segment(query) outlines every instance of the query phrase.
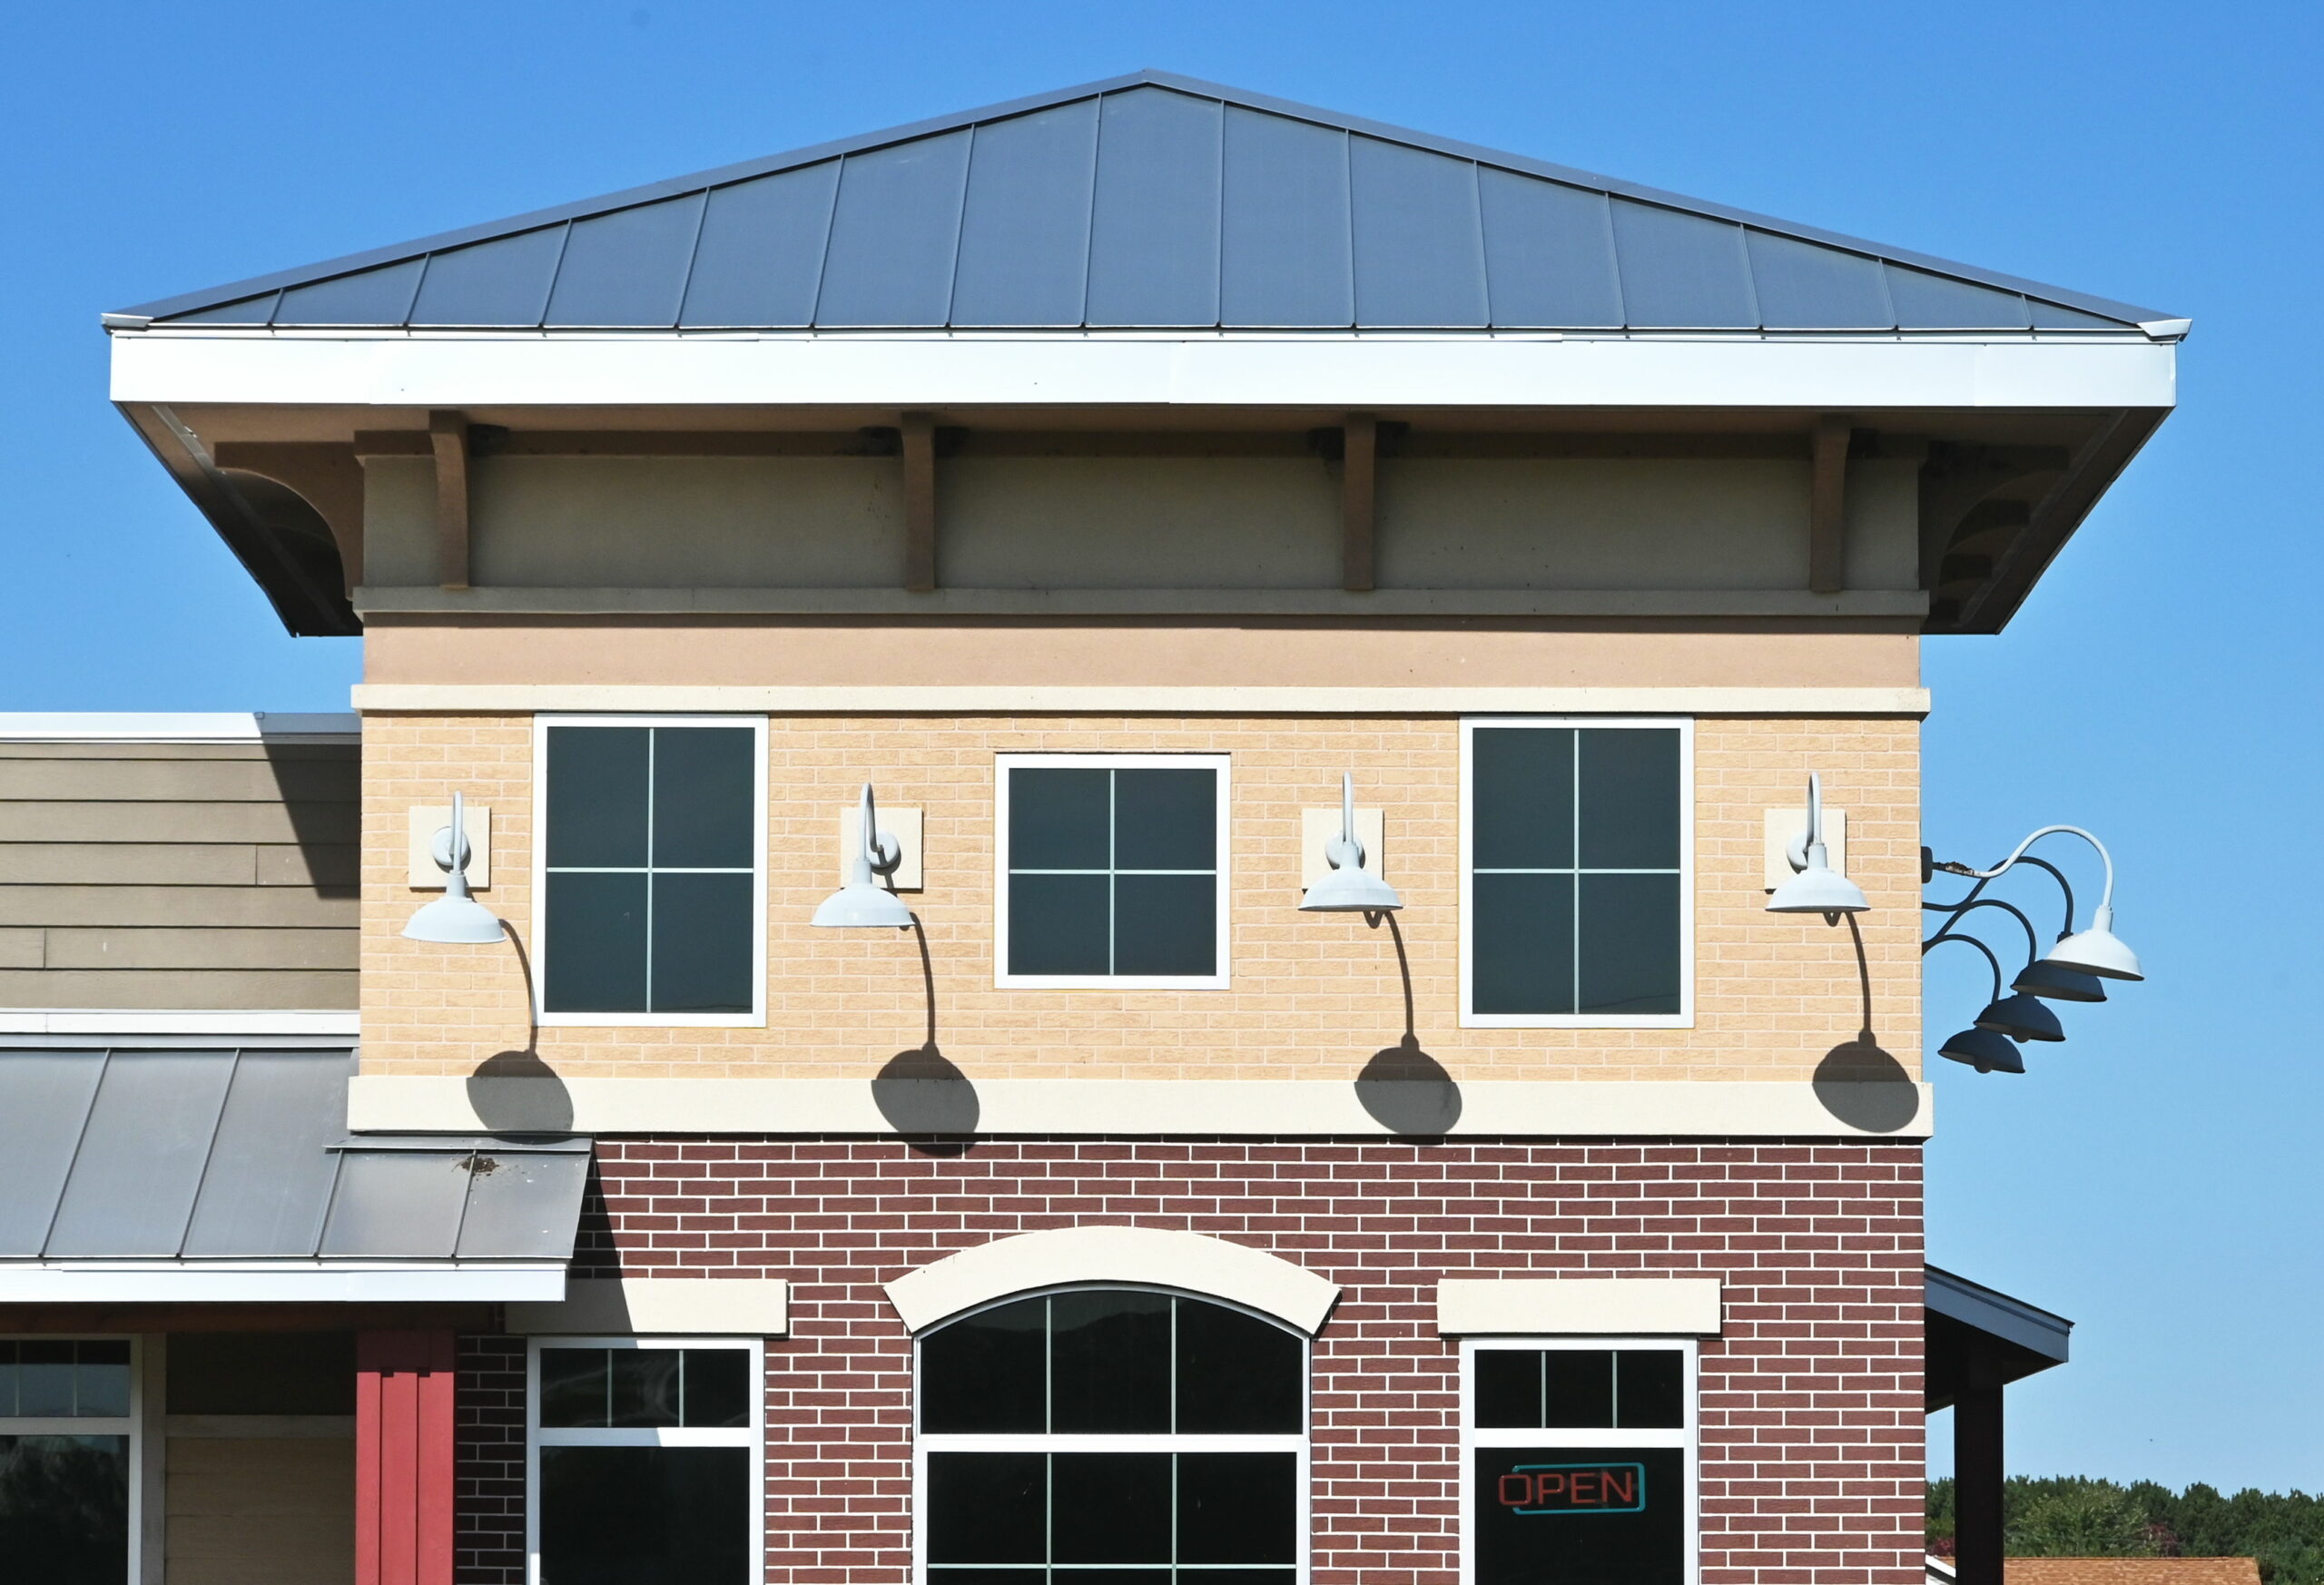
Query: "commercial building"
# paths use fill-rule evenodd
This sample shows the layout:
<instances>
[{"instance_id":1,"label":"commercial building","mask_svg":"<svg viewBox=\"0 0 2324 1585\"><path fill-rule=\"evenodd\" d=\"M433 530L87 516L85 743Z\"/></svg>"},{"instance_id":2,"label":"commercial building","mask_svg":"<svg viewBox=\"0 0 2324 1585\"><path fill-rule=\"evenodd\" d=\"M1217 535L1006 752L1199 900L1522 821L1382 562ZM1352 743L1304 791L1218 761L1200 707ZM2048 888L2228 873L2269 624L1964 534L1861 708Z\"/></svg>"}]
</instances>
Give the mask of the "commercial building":
<instances>
[{"instance_id":1,"label":"commercial building","mask_svg":"<svg viewBox=\"0 0 2324 1585\"><path fill-rule=\"evenodd\" d=\"M121 1547L54 1579L256 1580L276 1535L370 1585L784 1580L853 1585L1915 1584L1921 1578L1925 1357L1918 807L1922 635L1995 632L2171 406L2182 320L1239 91L1149 74L862 137L109 315L115 400L298 633L364 635L359 831L356 1005L336 999L348 915L316 886L329 962L290 964L288 921L246 946L287 989L159 980L103 1018L59 978L0 1073L48 1097L33 1140L84 1141L15 1194L0 1316L34 1369L91 1371L93 1413L0 1422L118 1462ZM1871 904L1844 920L1768 912L1817 775L1831 858ZM260 857L197 907L257 907L271 848L305 848L289 793L228 842ZM468 943L406 935L465 853L465 885L504 925ZM1400 906L1307 910L1359 869ZM264 721L221 779L264 792ZM182 1454L212 1414L235 1452Z\"/></svg>"}]
</instances>

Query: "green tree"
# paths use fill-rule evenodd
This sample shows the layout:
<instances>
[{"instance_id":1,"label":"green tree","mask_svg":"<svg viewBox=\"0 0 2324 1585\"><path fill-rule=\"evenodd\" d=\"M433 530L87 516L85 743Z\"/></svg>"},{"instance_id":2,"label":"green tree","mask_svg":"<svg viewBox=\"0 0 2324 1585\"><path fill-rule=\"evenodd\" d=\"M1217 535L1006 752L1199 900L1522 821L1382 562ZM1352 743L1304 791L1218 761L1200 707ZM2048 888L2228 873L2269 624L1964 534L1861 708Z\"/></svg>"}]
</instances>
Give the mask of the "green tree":
<instances>
[{"instance_id":1,"label":"green tree","mask_svg":"<svg viewBox=\"0 0 2324 1585\"><path fill-rule=\"evenodd\" d=\"M2148 1533L2148 1514L2128 1491L2107 1481L2076 1479L2046 1483L2048 1489L2025 1493L2012 1513L2005 1502L2004 1547L2011 1556L2113 1557L2152 1555L2156 1549Z\"/></svg>"}]
</instances>

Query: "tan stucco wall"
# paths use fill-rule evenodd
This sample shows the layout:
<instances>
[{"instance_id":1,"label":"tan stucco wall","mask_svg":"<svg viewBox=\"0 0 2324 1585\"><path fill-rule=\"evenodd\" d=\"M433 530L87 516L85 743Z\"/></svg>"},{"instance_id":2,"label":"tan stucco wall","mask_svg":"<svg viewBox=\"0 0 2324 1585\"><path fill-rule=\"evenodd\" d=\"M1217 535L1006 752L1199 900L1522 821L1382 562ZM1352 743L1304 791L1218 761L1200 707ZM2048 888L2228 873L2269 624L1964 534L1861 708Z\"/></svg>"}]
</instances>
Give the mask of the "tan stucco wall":
<instances>
[{"instance_id":1,"label":"tan stucco wall","mask_svg":"<svg viewBox=\"0 0 2324 1585\"><path fill-rule=\"evenodd\" d=\"M1849 869L1876 906L1860 922L1873 1033L1909 1071L1918 1068L1917 723L1909 719L1701 719L1696 735L1696 1026L1690 1029L1460 1029L1457 1026L1458 724L1456 718L812 716L770 722L768 1016L763 1029L553 1029L538 1031L537 1055L566 1076L866 1078L925 1039L928 1006L915 943L898 932L814 930L806 920L836 880L835 819L868 775L889 805L925 810L927 888L910 899L925 923L941 1052L970 1078L1351 1078L1405 1028L1394 940L1353 917L1299 913L1299 810L1333 802L1343 769L1357 770L1364 802L1387 810L1385 871L1407 904L1401 917L1419 1042L1457 1079L1804 1079L1867 1021L1851 930L1762 911L1762 811L1798 805L1808 770L1823 773L1828 802L1849 812ZM994 988L992 942L994 754L1039 751L1226 753L1233 764L1231 989L1201 991L1033 991ZM425 895L407 889L403 853L408 810L458 787L494 810L493 886L484 899L530 941L534 768L530 716L373 714L366 718L362 1063L367 1074L459 1075L529 1042L522 979L511 950L411 943L397 933Z\"/></svg>"},{"instance_id":2,"label":"tan stucco wall","mask_svg":"<svg viewBox=\"0 0 2324 1585\"><path fill-rule=\"evenodd\" d=\"M1387 458L1378 473L1378 580L1382 590L1797 590L1806 585L1809 469L1805 459L1758 458ZM899 582L903 546L901 467L893 458L854 457L649 458L485 456L474 464L471 497L472 574L478 586L545 589L876 588ZM1340 583L1338 477L1315 457L968 457L940 463L939 578L950 589L1331 589ZM1915 461L1870 458L1849 469L1847 586L1859 591L1917 587ZM435 584L433 466L424 458L366 459L366 585L385 587Z\"/></svg>"},{"instance_id":3,"label":"tan stucco wall","mask_svg":"<svg viewBox=\"0 0 2324 1585\"><path fill-rule=\"evenodd\" d=\"M421 621L374 620L366 634L365 678L370 684L678 685L1284 687L1910 688L1919 685L1917 635L1872 624L1782 625L1738 623L1718 632L1645 621L1589 625L1519 621L1324 623L1290 620L1142 622L809 619L431 617Z\"/></svg>"}]
</instances>

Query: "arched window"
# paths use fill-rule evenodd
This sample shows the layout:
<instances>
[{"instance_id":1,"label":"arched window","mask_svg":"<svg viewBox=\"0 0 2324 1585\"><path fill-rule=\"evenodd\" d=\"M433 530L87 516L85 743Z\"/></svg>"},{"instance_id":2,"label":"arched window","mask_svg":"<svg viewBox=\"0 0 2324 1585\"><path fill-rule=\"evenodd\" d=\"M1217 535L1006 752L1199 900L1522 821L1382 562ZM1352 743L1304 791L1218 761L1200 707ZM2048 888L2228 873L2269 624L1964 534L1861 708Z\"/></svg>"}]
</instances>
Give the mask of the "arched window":
<instances>
[{"instance_id":1,"label":"arched window","mask_svg":"<svg viewBox=\"0 0 2324 1585\"><path fill-rule=\"evenodd\" d=\"M1306 1347L1304 1337L1270 1320L1212 1301L1143 1288L1073 1288L1001 1303L943 1324L921 1337L917 1396L920 1537L923 1585L1294 1585L1305 1558Z\"/></svg>"}]
</instances>

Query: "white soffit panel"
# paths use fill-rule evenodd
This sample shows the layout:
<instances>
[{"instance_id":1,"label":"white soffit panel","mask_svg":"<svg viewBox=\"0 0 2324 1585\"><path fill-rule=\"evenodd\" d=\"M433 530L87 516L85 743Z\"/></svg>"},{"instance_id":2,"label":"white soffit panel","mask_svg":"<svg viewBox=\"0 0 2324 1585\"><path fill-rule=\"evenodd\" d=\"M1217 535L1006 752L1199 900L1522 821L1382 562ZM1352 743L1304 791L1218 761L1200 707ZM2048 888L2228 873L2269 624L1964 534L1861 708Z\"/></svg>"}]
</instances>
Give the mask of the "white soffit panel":
<instances>
[{"instance_id":1,"label":"white soffit panel","mask_svg":"<svg viewBox=\"0 0 2324 1585\"><path fill-rule=\"evenodd\" d=\"M1256 1309L1312 1335L1320 1327L1341 1292L1339 1286L1297 1265L1255 1248L1194 1233L1128 1226L1079 1226L1015 1236L964 1249L905 1275L886 1285L886 1293L909 1330L917 1333L952 1315L1009 1295L1067 1284L1127 1282L1208 1295Z\"/></svg>"},{"instance_id":2,"label":"white soffit panel","mask_svg":"<svg viewBox=\"0 0 2324 1585\"><path fill-rule=\"evenodd\" d=\"M788 1283L779 1278L676 1278L571 1279L561 1301L513 1304L507 1307L507 1326L515 1334L783 1336L788 1331Z\"/></svg>"},{"instance_id":3,"label":"white soffit panel","mask_svg":"<svg viewBox=\"0 0 2324 1585\"><path fill-rule=\"evenodd\" d=\"M1721 1326L1721 1282L1715 1278L1569 1278L1445 1279L1437 1285L1438 1332L1450 1335L1717 1335Z\"/></svg>"},{"instance_id":4,"label":"white soffit panel","mask_svg":"<svg viewBox=\"0 0 2324 1585\"><path fill-rule=\"evenodd\" d=\"M385 406L826 404L877 406L1078 405L1807 408L2160 408L2175 402L2174 347L2130 337L2120 340L1771 340L1761 336L1639 338L1315 336L1173 338L588 335L379 336L151 331L112 338L113 399L121 403L345 404Z\"/></svg>"},{"instance_id":5,"label":"white soffit panel","mask_svg":"<svg viewBox=\"0 0 2324 1585\"><path fill-rule=\"evenodd\" d=\"M322 1303L511 1303L555 1298L566 1286L565 1263L518 1265L463 1264L362 1265L335 1261L250 1263L159 1262L0 1263L0 1304Z\"/></svg>"}]
</instances>

